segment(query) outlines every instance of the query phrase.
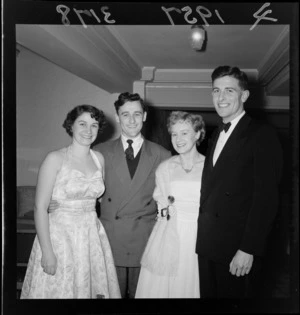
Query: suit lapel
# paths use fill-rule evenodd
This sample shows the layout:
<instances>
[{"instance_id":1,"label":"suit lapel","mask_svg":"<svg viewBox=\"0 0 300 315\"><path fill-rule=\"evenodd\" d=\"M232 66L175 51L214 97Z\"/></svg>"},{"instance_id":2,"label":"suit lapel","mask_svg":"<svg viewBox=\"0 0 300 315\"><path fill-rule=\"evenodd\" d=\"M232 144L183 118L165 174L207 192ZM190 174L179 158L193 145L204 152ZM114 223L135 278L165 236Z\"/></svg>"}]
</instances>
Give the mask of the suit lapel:
<instances>
[{"instance_id":1,"label":"suit lapel","mask_svg":"<svg viewBox=\"0 0 300 315\"><path fill-rule=\"evenodd\" d=\"M121 210L132 198L137 192L147 179L153 167L154 162L155 160L155 156L153 156L147 140L144 140L144 142L141 148L141 154L137 169L136 170L135 174L132 180L131 179L129 173L127 163L125 158L126 171L128 172L129 180L127 183L128 189L127 193L120 206Z\"/></svg>"},{"instance_id":2,"label":"suit lapel","mask_svg":"<svg viewBox=\"0 0 300 315\"><path fill-rule=\"evenodd\" d=\"M214 167L213 162L213 157L217 142L219 137L220 131L220 130L221 129L217 128L216 132L215 132L213 137L211 149L209 150L207 158L208 164L208 168L209 166L210 171L212 171Z\"/></svg>"},{"instance_id":3,"label":"suit lapel","mask_svg":"<svg viewBox=\"0 0 300 315\"><path fill-rule=\"evenodd\" d=\"M117 177L119 178L120 182L128 187L128 183L129 181L130 183L131 179L126 160L122 143L121 138L120 137L117 141L116 139L115 145L112 151L108 154L110 162L114 167L115 172Z\"/></svg>"},{"instance_id":4,"label":"suit lapel","mask_svg":"<svg viewBox=\"0 0 300 315\"><path fill-rule=\"evenodd\" d=\"M214 185L215 181L219 179L222 173L226 172L229 166L239 154L243 147L247 139L247 135L246 131L249 125L251 119L246 113L240 120L233 131L222 150L216 162L215 166L212 166L213 153L215 148L219 133L217 133L215 141L212 148L209 153L207 164L205 168L209 170L204 170L204 176L202 184L201 197L202 204L203 203L212 190Z\"/></svg>"},{"instance_id":5,"label":"suit lapel","mask_svg":"<svg viewBox=\"0 0 300 315\"><path fill-rule=\"evenodd\" d=\"M243 132L247 129L251 119L248 115L245 114L240 120L231 134L222 150L214 167L214 171L216 171L220 168L222 168L223 164L228 162L228 158L238 155L246 140L247 140L247 136L248 135Z\"/></svg>"},{"instance_id":6,"label":"suit lapel","mask_svg":"<svg viewBox=\"0 0 300 315\"><path fill-rule=\"evenodd\" d=\"M202 173L201 193L201 201L205 199L209 190L208 188L211 186L210 181L211 183L213 168L214 168L213 163L213 155L219 135L219 129L217 128L212 135L208 148L204 164L203 175Z\"/></svg>"}]
</instances>

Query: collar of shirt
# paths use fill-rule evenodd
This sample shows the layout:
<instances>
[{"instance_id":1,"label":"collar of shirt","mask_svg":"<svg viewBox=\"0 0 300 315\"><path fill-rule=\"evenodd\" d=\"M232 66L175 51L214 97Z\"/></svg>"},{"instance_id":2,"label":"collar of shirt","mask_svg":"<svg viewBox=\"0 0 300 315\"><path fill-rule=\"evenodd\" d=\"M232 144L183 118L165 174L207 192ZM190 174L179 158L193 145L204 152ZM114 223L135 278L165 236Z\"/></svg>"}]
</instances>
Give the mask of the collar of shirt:
<instances>
[{"instance_id":1,"label":"collar of shirt","mask_svg":"<svg viewBox=\"0 0 300 315\"><path fill-rule=\"evenodd\" d=\"M243 116L244 116L245 112L244 110L241 114L231 121L231 125L227 132L225 133L224 129L219 135L216 146L213 156L213 164L214 166L216 162L228 139L239 121Z\"/></svg>"},{"instance_id":2,"label":"collar of shirt","mask_svg":"<svg viewBox=\"0 0 300 315\"><path fill-rule=\"evenodd\" d=\"M236 126L239 121L246 113L244 110L243 112L231 121L230 120L231 124L231 125L228 130L226 134L225 131L223 131L220 133L226 135L226 138L228 138Z\"/></svg>"},{"instance_id":3,"label":"collar of shirt","mask_svg":"<svg viewBox=\"0 0 300 315\"><path fill-rule=\"evenodd\" d=\"M132 145L134 153L134 157L136 156L141 148L142 145L144 141L144 139L140 133L136 138L129 138L125 137L122 133L121 138L121 139L124 151L127 149L128 145L127 140L129 139L133 140L133 141Z\"/></svg>"}]
</instances>

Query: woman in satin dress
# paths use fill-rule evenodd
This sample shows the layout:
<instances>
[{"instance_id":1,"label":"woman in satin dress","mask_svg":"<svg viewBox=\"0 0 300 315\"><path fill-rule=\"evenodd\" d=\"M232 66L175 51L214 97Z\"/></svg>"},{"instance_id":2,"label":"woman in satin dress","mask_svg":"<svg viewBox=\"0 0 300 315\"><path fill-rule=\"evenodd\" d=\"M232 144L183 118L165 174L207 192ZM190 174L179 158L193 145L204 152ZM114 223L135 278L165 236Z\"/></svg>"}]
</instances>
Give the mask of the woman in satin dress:
<instances>
[{"instance_id":1,"label":"woman in satin dress","mask_svg":"<svg viewBox=\"0 0 300 315\"><path fill-rule=\"evenodd\" d=\"M34 217L37 234L31 252L21 293L21 299L62 299L120 298L120 292L111 249L104 229L96 213L95 207L97 199L101 197L105 189L104 182L104 160L101 153L93 151L90 147L104 127L106 123L105 117L102 111L90 105L79 105L68 113L63 125L72 140L70 146L48 153L39 170L36 191L34 211Z\"/></svg>"}]
</instances>

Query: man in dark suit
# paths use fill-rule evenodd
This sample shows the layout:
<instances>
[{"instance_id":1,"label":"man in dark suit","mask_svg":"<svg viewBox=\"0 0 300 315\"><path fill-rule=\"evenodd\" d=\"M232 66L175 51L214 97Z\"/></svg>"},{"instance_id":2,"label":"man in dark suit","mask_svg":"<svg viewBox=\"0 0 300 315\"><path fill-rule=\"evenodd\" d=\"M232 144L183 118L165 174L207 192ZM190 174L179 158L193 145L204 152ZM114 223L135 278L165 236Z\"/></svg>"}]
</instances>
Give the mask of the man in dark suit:
<instances>
[{"instance_id":1,"label":"man in dark suit","mask_svg":"<svg viewBox=\"0 0 300 315\"><path fill-rule=\"evenodd\" d=\"M244 104L249 97L248 82L246 74L236 67L222 66L215 69L212 74L212 96L215 109L218 115L222 118L223 124L212 136L212 142L208 149L203 172L196 249L199 260L200 284L200 298L235 298L254 297L260 271L261 261L268 235L275 217L278 205L278 189L282 165L282 150L276 134L271 127L253 119L244 111Z\"/></svg>"},{"instance_id":2,"label":"man in dark suit","mask_svg":"<svg viewBox=\"0 0 300 315\"><path fill-rule=\"evenodd\" d=\"M122 298L134 298L140 269L140 260L154 224L156 215L156 204L152 197L155 186L155 170L162 161L170 157L171 153L161 146L143 138L141 131L147 116L147 107L139 95L125 92L119 95L118 99L115 103L116 119L120 125L122 134L118 139L97 145L95 149L103 154L105 161L105 184L106 190L101 202L100 219L104 226L110 242L115 262Z\"/></svg>"}]
</instances>

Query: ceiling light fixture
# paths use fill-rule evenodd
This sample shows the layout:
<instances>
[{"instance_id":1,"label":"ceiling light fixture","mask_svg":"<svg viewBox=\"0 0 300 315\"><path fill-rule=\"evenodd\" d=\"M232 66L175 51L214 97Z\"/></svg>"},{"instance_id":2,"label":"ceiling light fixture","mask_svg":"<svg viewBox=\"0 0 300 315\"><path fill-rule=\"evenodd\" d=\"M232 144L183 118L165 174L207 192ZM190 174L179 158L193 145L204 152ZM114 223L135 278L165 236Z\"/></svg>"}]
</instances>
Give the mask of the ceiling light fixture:
<instances>
[{"instance_id":1,"label":"ceiling light fixture","mask_svg":"<svg viewBox=\"0 0 300 315\"><path fill-rule=\"evenodd\" d=\"M191 28L190 38L190 42L191 46L194 50L199 51L202 49L204 41L205 41L206 37L206 32L204 28L200 25L193 25Z\"/></svg>"}]
</instances>

